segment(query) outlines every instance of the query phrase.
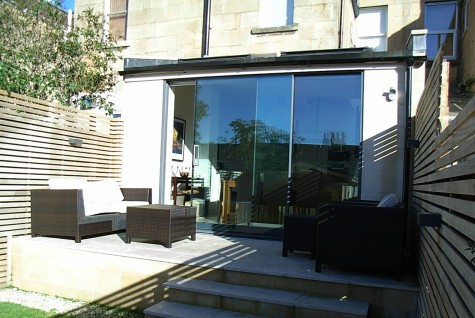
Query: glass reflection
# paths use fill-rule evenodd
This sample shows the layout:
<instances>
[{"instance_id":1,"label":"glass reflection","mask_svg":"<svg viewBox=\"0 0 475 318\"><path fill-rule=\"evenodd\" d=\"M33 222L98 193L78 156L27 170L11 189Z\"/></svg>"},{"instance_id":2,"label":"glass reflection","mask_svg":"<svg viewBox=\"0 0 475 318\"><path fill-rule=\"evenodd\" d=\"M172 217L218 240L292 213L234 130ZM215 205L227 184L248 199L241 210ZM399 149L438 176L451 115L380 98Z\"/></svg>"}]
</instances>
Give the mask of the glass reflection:
<instances>
[{"instance_id":1,"label":"glass reflection","mask_svg":"<svg viewBox=\"0 0 475 318\"><path fill-rule=\"evenodd\" d=\"M357 196L359 175L358 165L361 123L361 74L354 74L309 76L275 75L219 78L198 80L196 89L195 112L195 145L199 147L199 165L194 167L193 176L204 179L204 196L194 199L193 205L198 205L202 222L264 226L272 225L279 226L283 223L283 217L290 205L292 210L298 213L316 212L319 205L330 201ZM289 188L289 176L292 181Z\"/></svg>"},{"instance_id":2,"label":"glass reflection","mask_svg":"<svg viewBox=\"0 0 475 318\"><path fill-rule=\"evenodd\" d=\"M293 134L299 138L293 138L292 165L292 203L296 213L316 213L320 205L327 203L357 196L359 175L358 162L361 137L361 74L349 74L348 75L304 76L295 77L294 117Z\"/></svg>"}]
</instances>

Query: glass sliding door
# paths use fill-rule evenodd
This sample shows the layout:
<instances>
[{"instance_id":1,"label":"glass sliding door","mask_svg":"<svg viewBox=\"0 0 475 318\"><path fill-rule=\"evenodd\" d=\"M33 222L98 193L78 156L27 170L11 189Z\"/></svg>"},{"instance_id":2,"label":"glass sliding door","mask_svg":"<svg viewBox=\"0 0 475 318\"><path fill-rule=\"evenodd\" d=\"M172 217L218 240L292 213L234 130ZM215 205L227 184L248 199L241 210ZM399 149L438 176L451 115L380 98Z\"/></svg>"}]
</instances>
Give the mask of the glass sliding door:
<instances>
[{"instance_id":1,"label":"glass sliding door","mask_svg":"<svg viewBox=\"0 0 475 318\"><path fill-rule=\"evenodd\" d=\"M288 75L261 77L258 82L258 94L256 114L256 138L254 179L257 181L254 193L254 222L261 226L269 224L282 224L287 205L289 169L289 162L291 127L292 83L292 76Z\"/></svg>"},{"instance_id":2,"label":"glass sliding door","mask_svg":"<svg viewBox=\"0 0 475 318\"><path fill-rule=\"evenodd\" d=\"M285 213L317 213L320 204L358 196L359 188L359 159L360 155L362 82L360 72L355 74L313 75L297 76L289 74L213 78L196 80L194 155L193 177L203 181L202 191L193 197L193 205L198 206L199 222L219 224L252 226L258 228L281 227Z\"/></svg>"},{"instance_id":3,"label":"glass sliding door","mask_svg":"<svg viewBox=\"0 0 475 318\"><path fill-rule=\"evenodd\" d=\"M257 78L253 77L206 79L197 81L195 105L195 163L193 171L195 177L204 179L205 194L201 202L196 200L194 204L200 204L200 221L205 222L231 224L250 222L253 185L253 165L255 144L252 124L255 119L257 91Z\"/></svg>"},{"instance_id":4,"label":"glass sliding door","mask_svg":"<svg viewBox=\"0 0 475 318\"><path fill-rule=\"evenodd\" d=\"M361 105L362 87L361 74L352 74L295 76L293 135L291 172L292 177L291 190L294 213L314 214L322 204L358 196L360 144L361 140Z\"/></svg>"},{"instance_id":5,"label":"glass sliding door","mask_svg":"<svg viewBox=\"0 0 475 318\"><path fill-rule=\"evenodd\" d=\"M197 151L194 169L194 177L203 178L206 196L194 203L200 205L200 216L202 222L229 224L269 224L280 223L286 205L290 136L291 75L259 76L206 79L197 81L195 108L195 147Z\"/></svg>"}]
</instances>

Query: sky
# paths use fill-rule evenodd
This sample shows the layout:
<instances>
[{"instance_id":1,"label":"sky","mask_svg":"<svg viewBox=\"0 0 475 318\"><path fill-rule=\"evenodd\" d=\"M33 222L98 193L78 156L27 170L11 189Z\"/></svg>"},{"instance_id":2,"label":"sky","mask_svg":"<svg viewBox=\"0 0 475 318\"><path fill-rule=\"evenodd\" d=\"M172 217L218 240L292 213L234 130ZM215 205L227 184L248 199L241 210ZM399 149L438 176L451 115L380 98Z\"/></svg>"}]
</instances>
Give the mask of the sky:
<instances>
[{"instance_id":1,"label":"sky","mask_svg":"<svg viewBox=\"0 0 475 318\"><path fill-rule=\"evenodd\" d=\"M63 2L63 6L65 10L69 9L74 10L74 0L64 0Z\"/></svg>"}]
</instances>

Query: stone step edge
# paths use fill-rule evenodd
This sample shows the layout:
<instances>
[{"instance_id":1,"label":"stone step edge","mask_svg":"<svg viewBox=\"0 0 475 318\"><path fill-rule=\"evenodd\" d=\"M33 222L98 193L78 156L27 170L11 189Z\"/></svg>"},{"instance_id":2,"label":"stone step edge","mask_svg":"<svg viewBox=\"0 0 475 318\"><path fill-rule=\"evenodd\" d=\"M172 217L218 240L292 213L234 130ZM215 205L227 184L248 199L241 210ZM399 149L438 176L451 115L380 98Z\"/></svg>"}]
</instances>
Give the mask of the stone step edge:
<instances>
[{"instance_id":1,"label":"stone step edge","mask_svg":"<svg viewBox=\"0 0 475 318\"><path fill-rule=\"evenodd\" d=\"M368 313L369 306L369 302L365 301L353 300L344 298L340 299L336 298L311 296L302 293L248 286L193 279L182 279L180 280L175 280L164 283L164 286L170 289L184 290L186 291L241 299L295 307L355 315L366 317Z\"/></svg>"},{"instance_id":2,"label":"stone step edge","mask_svg":"<svg viewBox=\"0 0 475 318\"><path fill-rule=\"evenodd\" d=\"M206 307L185 304L168 301L163 301L144 310L144 315L153 317L172 318L188 318L190 317L197 318L263 318L263 316L259 316L247 314L239 313Z\"/></svg>"}]
</instances>

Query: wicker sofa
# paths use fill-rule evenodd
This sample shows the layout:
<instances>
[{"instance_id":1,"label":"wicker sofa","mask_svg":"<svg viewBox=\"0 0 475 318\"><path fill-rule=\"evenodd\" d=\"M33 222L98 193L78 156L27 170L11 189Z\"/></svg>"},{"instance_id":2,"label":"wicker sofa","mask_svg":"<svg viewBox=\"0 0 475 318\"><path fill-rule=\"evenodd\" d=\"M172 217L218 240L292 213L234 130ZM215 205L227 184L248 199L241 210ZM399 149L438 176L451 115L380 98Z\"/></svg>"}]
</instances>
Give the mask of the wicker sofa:
<instances>
[{"instance_id":1,"label":"wicker sofa","mask_svg":"<svg viewBox=\"0 0 475 318\"><path fill-rule=\"evenodd\" d=\"M80 243L82 237L124 230L126 223L126 210L127 206L151 204L151 188L119 188L109 191L111 184L101 183L88 183L89 187L81 180L78 184L72 184L65 186L53 186L50 182L50 189L37 189L31 190L31 237L42 236L74 237L76 242Z\"/></svg>"},{"instance_id":2,"label":"wicker sofa","mask_svg":"<svg viewBox=\"0 0 475 318\"><path fill-rule=\"evenodd\" d=\"M406 211L402 204L394 207L383 207L377 206L378 202L367 202L350 201L350 202L330 204L325 211L320 214L317 227L316 256L316 271L320 272L323 264L388 272L392 272L396 279L400 279L402 273L403 251L406 226Z\"/></svg>"}]
</instances>

